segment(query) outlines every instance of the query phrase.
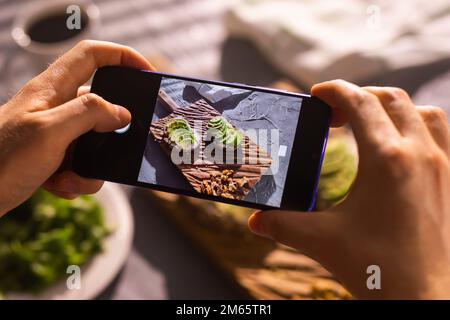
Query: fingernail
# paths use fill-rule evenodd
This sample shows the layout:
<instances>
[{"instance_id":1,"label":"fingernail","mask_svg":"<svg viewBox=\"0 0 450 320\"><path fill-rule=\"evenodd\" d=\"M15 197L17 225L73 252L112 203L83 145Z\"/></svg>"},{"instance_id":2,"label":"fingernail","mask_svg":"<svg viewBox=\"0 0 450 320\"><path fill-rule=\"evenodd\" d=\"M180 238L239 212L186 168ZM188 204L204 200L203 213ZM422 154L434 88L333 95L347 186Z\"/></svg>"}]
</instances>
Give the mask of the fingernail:
<instances>
[{"instance_id":1,"label":"fingernail","mask_svg":"<svg viewBox=\"0 0 450 320\"><path fill-rule=\"evenodd\" d=\"M256 211L249 217L248 224L249 229L254 233L263 236L265 236L265 233L262 227L261 223L260 214L261 216L261 211Z\"/></svg>"},{"instance_id":2,"label":"fingernail","mask_svg":"<svg viewBox=\"0 0 450 320\"><path fill-rule=\"evenodd\" d=\"M126 125L127 124L131 121L131 115L129 111L124 107L119 105L115 105L115 106L117 110L117 116L120 120L122 124Z\"/></svg>"}]
</instances>

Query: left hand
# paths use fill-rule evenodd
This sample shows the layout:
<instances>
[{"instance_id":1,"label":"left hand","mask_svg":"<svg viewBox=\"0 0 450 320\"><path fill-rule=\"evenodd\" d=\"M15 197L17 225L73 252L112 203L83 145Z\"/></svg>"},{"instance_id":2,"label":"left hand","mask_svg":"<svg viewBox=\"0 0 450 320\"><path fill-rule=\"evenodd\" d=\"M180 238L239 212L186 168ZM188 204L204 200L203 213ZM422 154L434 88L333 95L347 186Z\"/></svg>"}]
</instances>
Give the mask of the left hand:
<instances>
[{"instance_id":1,"label":"left hand","mask_svg":"<svg viewBox=\"0 0 450 320\"><path fill-rule=\"evenodd\" d=\"M92 75L98 67L110 65L122 65L142 69L153 70L152 65L141 55L131 48L112 43L95 41L82 41L52 64L49 68L26 84L13 98L0 108L0 216L24 201L40 186L59 196L70 199L85 193L96 193L104 183L101 181L83 178L70 171L60 169L68 148L77 137L91 130L102 132L112 131L129 123L131 116L127 109L110 103L83 88L77 98L77 91Z\"/></svg>"}]
</instances>

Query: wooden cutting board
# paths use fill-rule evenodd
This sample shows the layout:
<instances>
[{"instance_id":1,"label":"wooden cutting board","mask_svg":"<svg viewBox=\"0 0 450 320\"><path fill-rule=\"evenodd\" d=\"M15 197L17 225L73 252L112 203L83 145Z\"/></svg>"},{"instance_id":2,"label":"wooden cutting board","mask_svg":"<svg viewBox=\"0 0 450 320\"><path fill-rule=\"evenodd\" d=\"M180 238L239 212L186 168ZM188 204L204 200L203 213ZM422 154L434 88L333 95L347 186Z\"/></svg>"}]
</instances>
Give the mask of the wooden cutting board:
<instances>
[{"instance_id":1,"label":"wooden cutting board","mask_svg":"<svg viewBox=\"0 0 450 320\"><path fill-rule=\"evenodd\" d=\"M176 165L186 179L196 192L202 193L204 189L202 186L203 181L211 182L212 177L222 175L224 170L234 170L230 177L242 187L237 191L232 193L235 199L243 199L261 178L262 174L270 167L272 160L269 154L262 148L257 145L245 135L242 144L243 148L241 164L217 164L205 157L204 152L206 146L205 139L208 121L215 116L220 116L222 115L206 101L201 99L185 107L179 107L164 91L160 90L158 97L158 101L171 113L167 116L151 124L150 131L155 139L161 146L169 157L172 151L170 145L165 141L164 137L165 125L171 119L178 117L182 117L187 120L192 129L197 127L194 121L202 120L201 127L199 153L193 164L183 164Z\"/></svg>"}]
</instances>

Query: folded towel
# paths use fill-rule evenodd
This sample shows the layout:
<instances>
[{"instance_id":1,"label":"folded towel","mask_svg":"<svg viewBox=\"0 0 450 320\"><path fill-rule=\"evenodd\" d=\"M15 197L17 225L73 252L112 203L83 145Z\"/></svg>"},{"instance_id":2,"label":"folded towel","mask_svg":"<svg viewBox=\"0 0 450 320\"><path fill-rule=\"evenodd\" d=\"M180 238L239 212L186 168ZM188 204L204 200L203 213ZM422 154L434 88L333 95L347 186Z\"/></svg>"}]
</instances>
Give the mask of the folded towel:
<instances>
[{"instance_id":1,"label":"folded towel","mask_svg":"<svg viewBox=\"0 0 450 320\"><path fill-rule=\"evenodd\" d=\"M410 0L406 1L376 0L304 0L300 1L290 0L241 0L227 12L225 21L231 35L249 39L280 69L294 79L306 85L334 78L342 78L356 82L367 81L383 73L406 68L413 68L436 62L450 57L450 0Z\"/></svg>"}]
</instances>

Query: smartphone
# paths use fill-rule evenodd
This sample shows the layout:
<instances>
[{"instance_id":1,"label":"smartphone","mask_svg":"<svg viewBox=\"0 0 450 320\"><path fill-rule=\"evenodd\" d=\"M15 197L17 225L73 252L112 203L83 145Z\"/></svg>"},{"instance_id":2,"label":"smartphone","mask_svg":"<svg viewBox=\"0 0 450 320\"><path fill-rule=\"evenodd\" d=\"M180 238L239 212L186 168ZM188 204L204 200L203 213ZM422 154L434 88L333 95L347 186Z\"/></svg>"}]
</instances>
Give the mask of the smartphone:
<instances>
[{"instance_id":1,"label":"smartphone","mask_svg":"<svg viewBox=\"0 0 450 320\"><path fill-rule=\"evenodd\" d=\"M148 188L259 209L280 209L309 211L313 209L321 166L328 134L331 112L330 107L316 97L267 88L197 79L117 66L110 66L97 69L93 79L91 91L110 102L126 107L133 117L128 126L109 133L88 132L76 140L72 162L73 170L81 176Z\"/></svg>"}]
</instances>

